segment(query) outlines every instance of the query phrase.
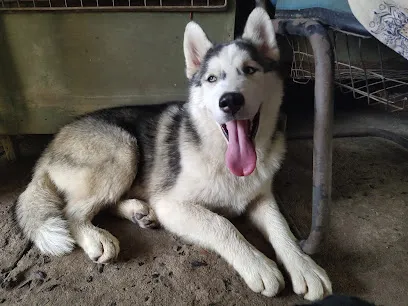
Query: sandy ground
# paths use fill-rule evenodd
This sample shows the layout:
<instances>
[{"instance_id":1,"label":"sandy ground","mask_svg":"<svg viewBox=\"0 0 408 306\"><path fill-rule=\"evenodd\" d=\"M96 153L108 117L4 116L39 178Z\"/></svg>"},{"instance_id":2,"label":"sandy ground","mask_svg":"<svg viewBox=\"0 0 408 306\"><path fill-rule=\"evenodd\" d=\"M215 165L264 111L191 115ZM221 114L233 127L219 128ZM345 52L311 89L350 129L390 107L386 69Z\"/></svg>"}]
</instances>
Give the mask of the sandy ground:
<instances>
[{"instance_id":1,"label":"sandy ground","mask_svg":"<svg viewBox=\"0 0 408 306\"><path fill-rule=\"evenodd\" d=\"M266 298L250 291L239 276L221 258L198 247L186 244L162 230L142 230L130 222L103 215L97 217L94 223L109 230L121 241L121 251L118 262L104 267L93 264L79 248L67 256L59 258L43 256L20 237L13 223L10 207L29 178L33 162L44 142L43 136L25 139L24 157L17 163L11 164L0 158L0 284L0 303L7 305L220 305L294 305L305 301L293 294L289 281L286 288L277 298ZM322 253L314 257L327 271L332 278L334 292L359 296L380 305L408 305L408 247L408 151L389 141L368 137L358 138L336 139L334 145L333 192L332 219L329 239ZM303 235L308 232L310 217L312 162L312 143L308 140L289 141L287 158L275 184L280 203L290 215L291 222ZM273 249L241 219L234 221L245 236L267 255L273 258Z\"/></svg>"}]
</instances>

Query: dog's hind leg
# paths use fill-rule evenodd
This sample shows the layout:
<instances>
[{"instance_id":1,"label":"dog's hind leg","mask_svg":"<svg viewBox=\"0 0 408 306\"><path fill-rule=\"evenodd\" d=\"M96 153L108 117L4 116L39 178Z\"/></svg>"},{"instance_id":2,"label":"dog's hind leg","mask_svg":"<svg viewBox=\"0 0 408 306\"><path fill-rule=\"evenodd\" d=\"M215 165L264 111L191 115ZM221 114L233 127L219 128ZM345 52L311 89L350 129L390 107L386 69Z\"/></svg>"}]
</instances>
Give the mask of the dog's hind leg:
<instances>
[{"instance_id":1,"label":"dog's hind leg","mask_svg":"<svg viewBox=\"0 0 408 306\"><path fill-rule=\"evenodd\" d=\"M119 252L119 243L117 239L107 231L93 225L91 222L94 216L102 210L117 203L130 186L133 180L133 176L130 171L126 176L123 167L116 163L103 165L103 171L100 169L88 169L84 175L86 178L82 184L85 188L72 190L67 200L67 204L64 210L72 234L77 243L87 254L93 261L100 263L106 263L116 258ZM115 177L117 173L123 174ZM77 182L81 179L78 177Z\"/></svg>"},{"instance_id":2,"label":"dog's hind leg","mask_svg":"<svg viewBox=\"0 0 408 306\"><path fill-rule=\"evenodd\" d=\"M71 233L76 242L88 255L94 261L100 263L106 263L115 258L119 252L119 241L107 231L94 226L91 222L94 216L103 209L118 203L131 186L137 173L138 149L136 139L126 132L115 126L91 119L77 122L60 133L53 148L56 161L49 166L50 177L66 199L66 204L64 211ZM86 135L86 139L82 138Z\"/></svg>"},{"instance_id":3,"label":"dog's hind leg","mask_svg":"<svg viewBox=\"0 0 408 306\"><path fill-rule=\"evenodd\" d=\"M65 209L65 212L71 232L76 242L94 262L101 263L106 263L116 258L119 252L119 241L111 234L105 230L95 226L90 222L99 211L102 205L99 202L92 199L87 200L71 202L69 201Z\"/></svg>"},{"instance_id":4,"label":"dog's hind leg","mask_svg":"<svg viewBox=\"0 0 408 306\"><path fill-rule=\"evenodd\" d=\"M93 225L91 222L94 216L102 210L117 203L130 186L134 178L133 174L136 170L132 167L125 164L121 166L120 163L112 162L111 164L105 163L99 167L86 169L82 176L78 175L76 178L76 183L84 187L71 190L67 197L67 204L64 210L72 235L78 244L87 254L94 261L100 263L106 263L116 258L119 252L119 243L117 239L107 231ZM125 173L125 166L128 168Z\"/></svg>"},{"instance_id":5,"label":"dog's hind leg","mask_svg":"<svg viewBox=\"0 0 408 306\"><path fill-rule=\"evenodd\" d=\"M112 207L110 211L117 216L123 218L127 219L138 225L143 228L157 228L159 225L155 214L152 208L146 203L140 200L134 199L127 199Z\"/></svg>"}]
</instances>

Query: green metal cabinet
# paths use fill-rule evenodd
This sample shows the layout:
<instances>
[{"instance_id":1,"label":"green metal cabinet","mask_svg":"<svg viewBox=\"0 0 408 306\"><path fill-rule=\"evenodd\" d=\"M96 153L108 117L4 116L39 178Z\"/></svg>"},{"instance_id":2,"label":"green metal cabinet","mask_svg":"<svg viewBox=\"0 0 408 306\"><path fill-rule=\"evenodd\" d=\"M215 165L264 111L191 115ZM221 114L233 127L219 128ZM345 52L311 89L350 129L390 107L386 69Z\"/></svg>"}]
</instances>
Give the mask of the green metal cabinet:
<instances>
[{"instance_id":1,"label":"green metal cabinet","mask_svg":"<svg viewBox=\"0 0 408 306\"><path fill-rule=\"evenodd\" d=\"M186 98L186 80L184 72L183 41L184 28L191 16L189 12L18 12L14 13L0 13L0 135L35 134L55 133L60 126L68 122L75 116L96 109L127 104L149 104ZM210 38L216 42L233 39L235 15L235 1L229 1L227 9L220 12L195 12L192 18L204 28Z\"/></svg>"}]
</instances>

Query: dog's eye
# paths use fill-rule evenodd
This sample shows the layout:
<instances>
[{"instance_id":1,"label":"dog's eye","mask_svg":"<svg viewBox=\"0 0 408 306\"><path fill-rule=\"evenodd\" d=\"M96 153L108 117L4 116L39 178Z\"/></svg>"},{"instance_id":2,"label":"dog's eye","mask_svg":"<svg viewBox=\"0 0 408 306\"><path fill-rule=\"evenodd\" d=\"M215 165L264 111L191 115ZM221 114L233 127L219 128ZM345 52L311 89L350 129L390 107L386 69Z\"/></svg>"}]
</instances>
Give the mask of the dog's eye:
<instances>
[{"instance_id":1,"label":"dog's eye","mask_svg":"<svg viewBox=\"0 0 408 306\"><path fill-rule=\"evenodd\" d=\"M216 81L217 81L217 77L213 75L210 75L207 79L208 82L212 83Z\"/></svg>"},{"instance_id":2,"label":"dog's eye","mask_svg":"<svg viewBox=\"0 0 408 306\"><path fill-rule=\"evenodd\" d=\"M244 74L251 75L255 73L257 71L259 71L257 69L250 66L244 66L243 69Z\"/></svg>"}]
</instances>

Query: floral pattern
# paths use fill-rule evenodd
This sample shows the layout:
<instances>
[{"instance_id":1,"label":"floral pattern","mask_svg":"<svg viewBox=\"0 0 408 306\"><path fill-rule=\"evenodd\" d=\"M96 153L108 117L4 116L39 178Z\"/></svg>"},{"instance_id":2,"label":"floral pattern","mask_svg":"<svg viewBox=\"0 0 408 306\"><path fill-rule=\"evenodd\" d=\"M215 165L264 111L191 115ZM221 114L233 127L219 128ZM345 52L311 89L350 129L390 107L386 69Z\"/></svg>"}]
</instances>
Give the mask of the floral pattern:
<instances>
[{"instance_id":1,"label":"floral pattern","mask_svg":"<svg viewBox=\"0 0 408 306\"><path fill-rule=\"evenodd\" d=\"M384 2L379 5L379 9L373 12L373 18L369 25L369 31L385 44L403 56L408 59L408 11L405 9L395 4Z\"/></svg>"}]
</instances>

